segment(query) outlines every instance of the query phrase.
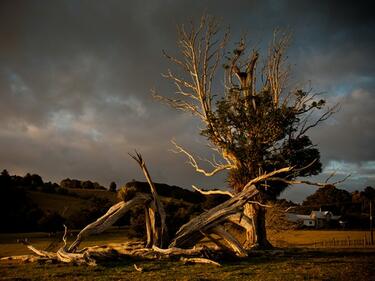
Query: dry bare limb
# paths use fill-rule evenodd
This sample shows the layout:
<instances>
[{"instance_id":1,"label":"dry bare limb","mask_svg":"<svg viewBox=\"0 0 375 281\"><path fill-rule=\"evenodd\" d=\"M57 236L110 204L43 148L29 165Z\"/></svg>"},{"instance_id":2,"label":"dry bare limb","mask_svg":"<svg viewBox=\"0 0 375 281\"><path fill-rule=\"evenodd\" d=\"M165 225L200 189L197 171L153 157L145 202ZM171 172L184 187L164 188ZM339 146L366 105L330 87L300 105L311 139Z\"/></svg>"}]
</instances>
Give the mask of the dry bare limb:
<instances>
[{"instance_id":1,"label":"dry bare limb","mask_svg":"<svg viewBox=\"0 0 375 281\"><path fill-rule=\"evenodd\" d=\"M324 182L327 183L328 183L329 180L336 175L336 171L333 172L328 176Z\"/></svg>"},{"instance_id":2,"label":"dry bare limb","mask_svg":"<svg viewBox=\"0 0 375 281\"><path fill-rule=\"evenodd\" d=\"M229 170L234 168L235 166L228 161L227 164L221 163L217 163L210 161L210 162L214 167L215 168L211 171L207 171L200 167L195 159L192 155L191 153L190 153L181 146L176 143L175 140L171 140L172 144L174 145L176 150L173 152L178 153L182 153L186 155L188 159L188 163L195 169L195 171L209 177L214 175L225 170Z\"/></svg>"},{"instance_id":3,"label":"dry bare limb","mask_svg":"<svg viewBox=\"0 0 375 281\"><path fill-rule=\"evenodd\" d=\"M266 74L266 83L270 90L272 94L275 108L279 107L280 96L286 81L288 77L288 68L283 67L285 51L289 44L291 36L290 34L282 34L280 37L278 29L274 33L273 41L269 49L269 53L265 70Z\"/></svg>"},{"instance_id":4,"label":"dry bare limb","mask_svg":"<svg viewBox=\"0 0 375 281\"><path fill-rule=\"evenodd\" d=\"M251 200L247 201L247 203L252 204L254 204L264 208L271 208L272 206L265 204L260 203L259 201L254 201Z\"/></svg>"},{"instance_id":5,"label":"dry bare limb","mask_svg":"<svg viewBox=\"0 0 375 281\"><path fill-rule=\"evenodd\" d=\"M166 214L162 203L157 193L157 191L146 166L145 162L140 154L136 150L136 155L129 154L140 166L145 176L150 187L153 198L153 204L149 208L149 215L150 223L152 234L154 240L152 244L163 248L166 245L167 241L168 232L166 222Z\"/></svg>"},{"instance_id":6,"label":"dry bare limb","mask_svg":"<svg viewBox=\"0 0 375 281\"><path fill-rule=\"evenodd\" d=\"M223 239L235 253L236 255L240 257L244 257L247 256L247 252L246 251L242 246L240 242L232 235L228 232L221 226L219 225L215 225L217 226L212 227L211 232L217 235Z\"/></svg>"},{"instance_id":7,"label":"dry bare limb","mask_svg":"<svg viewBox=\"0 0 375 281\"><path fill-rule=\"evenodd\" d=\"M65 229L63 238L64 246L59 249L56 253L39 250L34 247L30 245L27 246L27 248L36 254L40 261L41 260L55 260L66 263L87 264L87 265L94 266L96 265L96 261L90 257L87 253L88 252L78 253L72 253L68 251L68 247L66 238L67 234L67 228L64 224Z\"/></svg>"},{"instance_id":8,"label":"dry bare limb","mask_svg":"<svg viewBox=\"0 0 375 281\"><path fill-rule=\"evenodd\" d=\"M180 261L181 260L184 263L196 263L205 264L209 264L217 266L221 266L220 264L212 260L205 258L187 258L181 257Z\"/></svg>"},{"instance_id":9,"label":"dry bare limb","mask_svg":"<svg viewBox=\"0 0 375 281\"><path fill-rule=\"evenodd\" d=\"M30 262L42 261L43 259L43 258L38 256L32 255L19 255L15 256L10 256L2 257L1 256L0 261L8 261L15 260L27 263ZM48 260L47 258L46 260Z\"/></svg>"},{"instance_id":10,"label":"dry bare limb","mask_svg":"<svg viewBox=\"0 0 375 281\"><path fill-rule=\"evenodd\" d=\"M291 206L284 210L285 214L286 213L292 209L294 209L298 207L296 206Z\"/></svg>"},{"instance_id":11,"label":"dry bare limb","mask_svg":"<svg viewBox=\"0 0 375 281\"><path fill-rule=\"evenodd\" d=\"M280 181L289 184L306 184L308 185L321 187L334 186L343 182L348 179L351 175L349 174L342 179L335 182L329 183L325 181L326 182L315 182L304 180L290 180L283 178L275 177L271 177L266 180L271 181Z\"/></svg>"},{"instance_id":12,"label":"dry bare limb","mask_svg":"<svg viewBox=\"0 0 375 281\"><path fill-rule=\"evenodd\" d=\"M204 237L204 233L210 233L214 227L218 226L223 222L227 220L228 217L234 214L243 212L244 205L250 200L252 200L259 192L253 184L251 187L243 189L242 191L226 201L219 205L209 210L194 218L180 228L177 232L175 236L170 245L170 247L190 247L196 243ZM242 252L237 249L235 251L238 253Z\"/></svg>"},{"instance_id":13,"label":"dry bare limb","mask_svg":"<svg viewBox=\"0 0 375 281\"><path fill-rule=\"evenodd\" d=\"M205 247L195 247L188 249L179 248L175 247L172 247L165 249L160 248L154 245L152 248L153 251L157 252L169 257L179 255L195 255L201 253L204 248Z\"/></svg>"},{"instance_id":14,"label":"dry bare limb","mask_svg":"<svg viewBox=\"0 0 375 281\"><path fill-rule=\"evenodd\" d=\"M230 191L218 190L207 190L209 191L203 190L199 188L194 185L192 185L192 188L198 192L204 195L215 195L213 194L222 195L227 195L231 197L235 196L232 194L234 193L228 192Z\"/></svg>"},{"instance_id":15,"label":"dry bare limb","mask_svg":"<svg viewBox=\"0 0 375 281\"><path fill-rule=\"evenodd\" d=\"M163 76L173 82L176 87L176 93L180 98L169 98L161 96L154 91L153 96L157 99L177 109L197 115L201 120L205 124L213 130L217 141L222 142L223 140L218 132L214 127L210 119L210 115L212 111L212 103L213 99L212 86L217 69L224 54L224 48L228 40L229 34L225 31L220 39L218 21L213 17L207 16L203 16L198 26L191 23L188 30L183 26L179 27L178 32L179 38L177 42L181 53L182 58L179 59L163 51L166 58L184 71L185 77L180 76L170 70Z\"/></svg>"},{"instance_id":16,"label":"dry bare limb","mask_svg":"<svg viewBox=\"0 0 375 281\"><path fill-rule=\"evenodd\" d=\"M258 177L251 180L244 186L244 189L248 188L259 182L266 180L268 180L274 175L291 171L294 167L284 167L286 168L282 168L259 176Z\"/></svg>"},{"instance_id":17,"label":"dry bare limb","mask_svg":"<svg viewBox=\"0 0 375 281\"><path fill-rule=\"evenodd\" d=\"M306 165L302 167L297 169L293 168L293 174L295 177L299 175L300 173L301 172L307 169L312 166L312 165L318 161L318 160L316 157L315 159L311 161L311 162Z\"/></svg>"},{"instance_id":18,"label":"dry bare limb","mask_svg":"<svg viewBox=\"0 0 375 281\"><path fill-rule=\"evenodd\" d=\"M252 217L249 217L244 210L242 213L238 213L228 216L227 219L230 222L235 224L239 226L245 230L246 239L245 246L247 246L246 243L251 244L252 242L253 234L255 229L255 225ZM246 209L246 204L245 207Z\"/></svg>"},{"instance_id":19,"label":"dry bare limb","mask_svg":"<svg viewBox=\"0 0 375 281\"><path fill-rule=\"evenodd\" d=\"M92 234L97 234L102 232L106 230L110 227L120 218L127 212L136 206L144 204L151 199L150 196L140 194L131 200L127 202L122 201L112 206L104 215L100 217L94 222L88 225L83 229L79 233L76 239L70 246L68 250L70 252L75 252L82 241L86 237Z\"/></svg>"},{"instance_id":20,"label":"dry bare limb","mask_svg":"<svg viewBox=\"0 0 375 281\"><path fill-rule=\"evenodd\" d=\"M332 116L333 114L337 113L340 108L340 106L339 104L335 104L335 105L327 109L318 119L311 123L312 124L307 125L308 119L308 118L305 119L307 120L303 123L299 133L298 134L297 138L303 135L309 130L312 128L316 127L318 124L326 120Z\"/></svg>"}]
</instances>

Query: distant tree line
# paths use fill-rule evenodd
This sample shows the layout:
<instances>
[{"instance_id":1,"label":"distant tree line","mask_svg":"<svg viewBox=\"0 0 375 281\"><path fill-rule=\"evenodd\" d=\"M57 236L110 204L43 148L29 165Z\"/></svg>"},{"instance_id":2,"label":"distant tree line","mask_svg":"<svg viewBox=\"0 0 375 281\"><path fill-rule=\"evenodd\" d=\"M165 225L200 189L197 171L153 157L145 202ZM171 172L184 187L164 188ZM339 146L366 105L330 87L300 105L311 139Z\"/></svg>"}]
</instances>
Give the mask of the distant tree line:
<instances>
[{"instance_id":1,"label":"distant tree line","mask_svg":"<svg viewBox=\"0 0 375 281\"><path fill-rule=\"evenodd\" d=\"M0 225L0 232L12 232L33 231L43 229L50 230L50 218L56 215L54 214L45 214L28 196L26 190L33 190L41 189L50 190L55 190L55 186L51 183L44 183L40 176L27 174L23 177L17 176L10 176L7 170L3 170L0 176L0 214L2 223Z\"/></svg>"},{"instance_id":2,"label":"distant tree line","mask_svg":"<svg viewBox=\"0 0 375 281\"><path fill-rule=\"evenodd\" d=\"M41 231L54 232L62 229L62 225L65 223L71 228L80 228L94 220L105 211L112 204L106 199L97 197L91 194L83 195L82 196L69 189L74 188L106 190L106 188L95 182L74 180L67 179L62 181L65 184L61 185L50 182L44 182L40 175L27 173L25 176L10 175L7 170L3 170L0 175L0 218L3 224L0 224L0 232L18 232ZM39 192L76 197L80 197L88 202L86 208L69 217L65 217L56 211L42 210L31 198L29 192Z\"/></svg>"},{"instance_id":3,"label":"distant tree line","mask_svg":"<svg viewBox=\"0 0 375 281\"><path fill-rule=\"evenodd\" d=\"M24 177L15 175L10 176L7 170L2 170L0 177L0 188L22 188L30 190L46 192L55 192L59 188L58 184L50 182L44 182L40 175L27 173Z\"/></svg>"},{"instance_id":4,"label":"distant tree line","mask_svg":"<svg viewBox=\"0 0 375 281\"><path fill-rule=\"evenodd\" d=\"M60 182L60 186L63 188L78 189L92 189L103 190L107 190L105 187L96 182L92 182L89 180L83 181L74 179L70 179L69 178L65 179Z\"/></svg>"}]
</instances>

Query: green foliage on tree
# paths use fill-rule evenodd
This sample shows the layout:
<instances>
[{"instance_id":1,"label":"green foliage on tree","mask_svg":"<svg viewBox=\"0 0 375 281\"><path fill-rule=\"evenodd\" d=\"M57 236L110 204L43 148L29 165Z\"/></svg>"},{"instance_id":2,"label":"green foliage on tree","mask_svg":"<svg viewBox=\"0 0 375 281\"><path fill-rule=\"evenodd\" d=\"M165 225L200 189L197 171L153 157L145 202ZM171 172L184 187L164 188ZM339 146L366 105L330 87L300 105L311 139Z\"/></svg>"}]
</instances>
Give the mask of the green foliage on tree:
<instances>
[{"instance_id":1,"label":"green foliage on tree","mask_svg":"<svg viewBox=\"0 0 375 281\"><path fill-rule=\"evenodd\" d=\"M352 204L352 196L349 192L345 190L339 189L331 185L332 186L328 186L321 188L319 188L316 192L309 196L303 201L302 206L309 207L316 210L320 208L328 208L328 210L333 207L338 207Z\"/></svg>"},{"instance_id":2,"label":"green foliage on tree","mask_svg":"<svg viewBox=\"0 0 375 281\"><path fill-rule=\"evenodd\" d=\"M298 135L300 117L305 113L306 108L298 109L293 105L283 105L279 107L275 107L270 90L266 86L252 98L235 93L230 93L217 102L216 110L213 110L210 119L213 125L203 130L201 134L213 142L217 131L223 137L226 151L236 159L236 166L229 171L228 182L233 189L238 191L252 179L264 173L290 166L300 168L308 166L297 175L302 176L316 175L321 171L321 167L319 150L312 143L308 135ZM274 197L284 190L287 184L282 182L268 182L267 192ZM308 94L299 90L291 94L297 99L304 99ZM280 175L289 180L294 179L294 173ZM253 98L257 108L247 106ZM310 104L310 108L319 108L324 102L322 101L315 106Z\"/></svg>"}]
</instances>

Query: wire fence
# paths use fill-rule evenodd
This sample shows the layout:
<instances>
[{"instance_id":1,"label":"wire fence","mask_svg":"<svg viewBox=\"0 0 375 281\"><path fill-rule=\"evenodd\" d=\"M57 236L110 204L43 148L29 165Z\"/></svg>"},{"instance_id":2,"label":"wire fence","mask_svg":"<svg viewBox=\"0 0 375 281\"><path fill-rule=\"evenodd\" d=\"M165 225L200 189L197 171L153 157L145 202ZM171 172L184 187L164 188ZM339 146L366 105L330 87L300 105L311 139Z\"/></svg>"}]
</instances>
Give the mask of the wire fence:
<instances>
[{"instance_id":1,"label":"wire fence","mask_svg":"<svg viewBox=\"0 0 375 281\"><path fill-rule=\"evenodd\" d=\"M319 248L375 248L375 243L371 243L371 240L369 236L365 236L360 239L353 239L349 237L345 239L334 239L336 238L322 240L318 241L314 241L310 243L290 243L282 240L278 240L274 242L275 246L283 248L288 247Z\"/></svg>"}]
</instances>

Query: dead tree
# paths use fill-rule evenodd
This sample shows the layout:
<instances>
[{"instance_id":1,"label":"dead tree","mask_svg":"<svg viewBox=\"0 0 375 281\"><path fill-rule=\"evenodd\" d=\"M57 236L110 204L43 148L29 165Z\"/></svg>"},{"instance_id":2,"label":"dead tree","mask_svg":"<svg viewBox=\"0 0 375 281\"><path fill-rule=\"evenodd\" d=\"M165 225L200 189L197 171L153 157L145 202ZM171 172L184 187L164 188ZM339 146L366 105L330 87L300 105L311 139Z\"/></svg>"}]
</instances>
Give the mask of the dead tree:
<instances>
[{"instance_id":1,"label":"dead tree","mask_svg":"<svg viewBox=\"0 0 375 281\"><path fill-rule=\"evenodd\" d=\"M316 174L321 170L318 151L305 133L331 116L337 110L337 105L327 109L314 120L315 111L323 108L325 101L316 99L320 95L297 89L287 92L286 87L289 69L285 62L285 52L289 42L290 35L276 33L270 45L267 58L258 71L260 53L256 50L248 52L245 40L241 39L231 54L225 51L229 39L229 33L221 30L216 19L209 16L203 16L198 26L192 23L187 27L183 26L178 29L178 38L177 45L181 54L174 56L164 52L167 59L176 67L176 71L168 70L164 77L170 80L176 87L175 96L162 95L153 90L153 96L158 100L178 110L190 113L201 121L203 128L200 133L207 138L209 145L218 156L212 160L203 159L213 167L209 170L204 169L193 154L173 140L175 152L184 154L195 171L209 177L224 171L228 172L228 181L234 193L240 192L249 180L263 175L286 166L296 166L297 170L311 162L314 164L298 173L292 170L279 176L285 180L266 183L258 187L275 197L288 186L287 181L294 180L298 177ZM254 217L254 227L247 228L247 246L255 245L268 246L265 225L265 209L259 205L249 205L243 209L245 215ZM219 82L217 78L217 68L224 64L224 79ZM262 202L266 200L259 194L258 202Z\"/></svg>"}]
</instances>

